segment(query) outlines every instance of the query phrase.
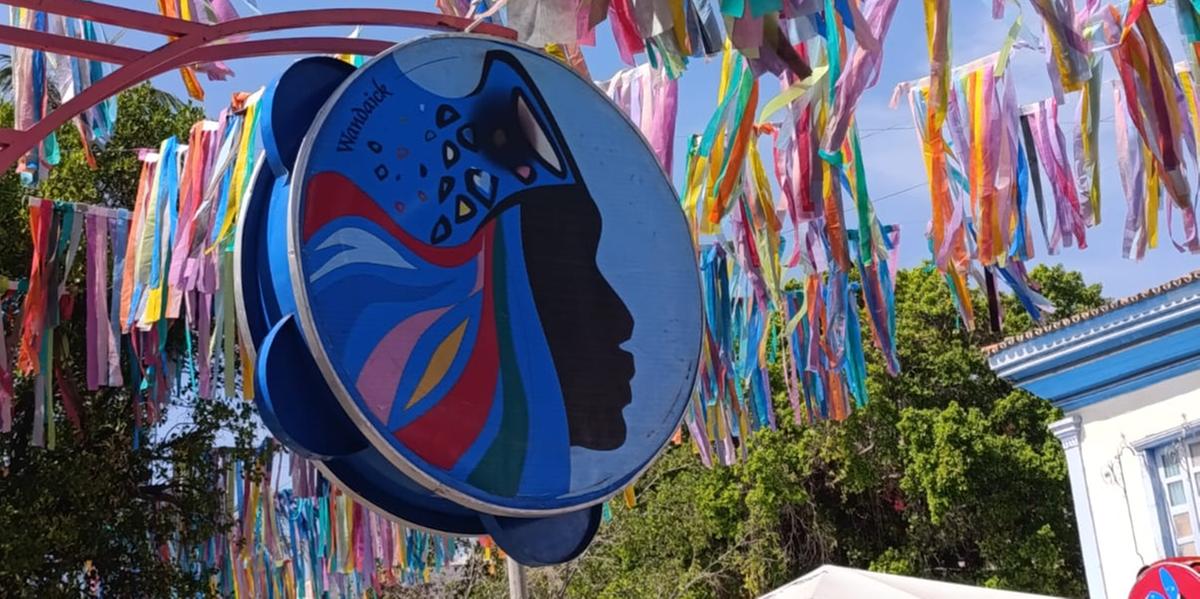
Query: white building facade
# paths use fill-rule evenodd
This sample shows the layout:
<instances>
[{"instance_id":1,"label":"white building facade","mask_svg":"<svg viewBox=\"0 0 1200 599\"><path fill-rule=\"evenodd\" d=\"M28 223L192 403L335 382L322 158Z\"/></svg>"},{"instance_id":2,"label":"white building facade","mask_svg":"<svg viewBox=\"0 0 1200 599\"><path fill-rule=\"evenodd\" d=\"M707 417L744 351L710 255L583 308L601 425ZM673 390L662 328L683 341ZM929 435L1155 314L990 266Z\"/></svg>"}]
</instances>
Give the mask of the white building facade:
<instances>
[{"instance_id":1,"label":"white building facade","mask_svg":"<svg viewBox=\"0 0 1200 599\"><path fill-rule=\"evenodd\" d=\"M1063 409L1065 417L1050 426L1065 451L1090 596L1094 599L1125 599L1142 567L1165 557L1200 556L1200 271L1130 298L1010 340L988 350L989 364L999 376Z\"/></svg>"}]
</instances>

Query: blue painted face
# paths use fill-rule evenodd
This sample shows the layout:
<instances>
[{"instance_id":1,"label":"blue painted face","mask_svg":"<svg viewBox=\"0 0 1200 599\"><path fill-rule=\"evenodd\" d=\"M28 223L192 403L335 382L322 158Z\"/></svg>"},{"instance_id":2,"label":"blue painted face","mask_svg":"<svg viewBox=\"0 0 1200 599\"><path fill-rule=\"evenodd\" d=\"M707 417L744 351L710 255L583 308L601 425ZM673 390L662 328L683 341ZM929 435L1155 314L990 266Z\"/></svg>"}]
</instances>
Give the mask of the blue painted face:
<instances>
[{"instance_id":1,"label":"blue painted face","mask_svg":"<svg viewBox=\"0 0 1200 599\"><path fill-rule=\"evenodd\" d=\"M244 333L258 351L255 385L264 422L288 447L317 462L334 483L379 510L426 527L462 534L489 534L509 555L530 566L560 563L579 555L595 533L602 515L598 502L623 488L645 467L674 431L691 393L700 341L699 286L691 238L669 183L631 124L591 85L543 53L497 40L462 35L430 37L399 46L358 70L332 58L314 57L296 62L266 93L261 124L264 155L241 215L237 245L238 303Z\"/></svg>"},{"instance_id":2,"label":"blue painted face","mask_svg":"<svg viewBox=\"0 0 1200 599\"><path fill-rule=\"evenodd\" d=\"M619 449L627 440L623 409L630 403L634 358L620 346L633 335L633 317L598 268L596 258L602 224L600 213L549 110L520 62L506 51L487 53L479 85L467 96L449 99L423 89L387 60L361 74L332 106L329 117L317 133L303 179L300 227L304 273L316 323L348 390L405 455L490 497L556 498L571 492L571 446L607 451Z\"/></svg>"}]
</instances>

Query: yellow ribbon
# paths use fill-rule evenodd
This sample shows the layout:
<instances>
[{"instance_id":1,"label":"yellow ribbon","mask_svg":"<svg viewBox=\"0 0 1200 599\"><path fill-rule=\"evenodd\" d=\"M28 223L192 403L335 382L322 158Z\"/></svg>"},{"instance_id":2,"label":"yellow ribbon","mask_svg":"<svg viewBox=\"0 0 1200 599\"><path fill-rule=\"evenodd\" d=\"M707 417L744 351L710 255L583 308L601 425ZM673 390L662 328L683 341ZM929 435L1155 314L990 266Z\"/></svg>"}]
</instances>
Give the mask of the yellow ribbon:
<instances>
[{"instance_id":1,"label":"yellow ribbon","mask_svg":"<svg viewBox=\"0 0 1200 599\"><path fill-rule=\"evenodd\" d=\"M160 146L156 165L151 181L149 193L145 200L145 210L138 237L135 255L135 263L136 281L149 285L154 242L154 233L158 226L158 198L160 191L160 171L165 167L160 158L164 155L166 140ZM135 316L134 321L139 328L146 329L151 323L146 319L151 307L159 305L154 288L146 287L140 305L130 307Z\"/></svg>"},{"instance_id":2,"label":"yellow ribbon","mask_svg":"<svg viewBox=\"0 0 1200 599\"><path fill-rule=\"evenodd\" d=\"M228 192L229 196L223 220L219 230L216 243L223 243L231 233L238 214L240 210L240 201L248 182L246 179L247 161L252 160L250 153L251 142L254 137L256 121L255 117L262 94L262 89L252 95L246 100L245 111L245 116L242 123L237 156Z\"/></svg>"},{"instance_id":3,"label":"yellow ribbon","mask_svg":"<svg viewBox=\"0 0 1200 599\"><path fill-rule=\"evenodd\" d=\"M767 101L763 107L756 122L760 125L765 124L770 117L797 99L803 98L806 102L813 96L812 92L818 85L823 82L829 70L828 65L823 65L815 68L809 77L792 85Z\"/></svg>"}]
</instances>

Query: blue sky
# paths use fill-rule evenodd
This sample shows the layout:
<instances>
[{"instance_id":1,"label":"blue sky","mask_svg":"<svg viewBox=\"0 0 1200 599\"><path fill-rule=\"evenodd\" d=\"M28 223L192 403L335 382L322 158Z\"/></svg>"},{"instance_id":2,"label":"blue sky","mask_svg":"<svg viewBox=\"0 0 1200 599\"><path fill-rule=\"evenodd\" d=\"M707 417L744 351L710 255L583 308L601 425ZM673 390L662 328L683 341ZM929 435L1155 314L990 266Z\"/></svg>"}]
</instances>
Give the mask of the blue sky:
<instances>
[{"instance_id":1,"label":"blue sky","mask_svg":"<svg viewBox=\"0 0 1200 599\"><path fill-rule=\"evenodd\" d=\"M894 111L887 106L895 84L928 74L923 13L918 2L902 0L885 44L884 68L878 84L863 97L857 111L870 190L881 221L901 225L901 266L913 266L928 256L924 234L929 215L929 201L920 149L906 103ZM1111 63L1106 57L1100 131L1102 224L1088 231L1089 249L1064 249L1058 256L1047 256L1039 238L1034 263L1058 263L1083 272L1089 281L1102 282L1107 296L1116 297L1132 294L1200 267L1200 258L1177 252L1168 240L1165 222L1160 224L1160 246L1140 262L1122 259L1120 249L1126 207L1114 158L1111 92L1107 82L1116 76ZM958 65L997 51L1018 11L1010 4L1004 20L990 19L991 0L953 0L952 58ZM680 184L687 136L702 129L714 108L719 65L717 61L693 61L681 80L674 182ZM227 82L205 82L207 112L215 115L235 91L257 89L282 70L295 58L281 57L232 61L236 76ZM1018 99L1021 104L1040 100L1051 94L1042 55L1026 50L1014 52L1010 68L1018 83ZM433 10L433 0L258 0L263 11L275 11L346 6ZM622 67L606 24L597 34L597 47L584 50L594 79L606 79ZM1176 60L1183 58L1172 4L1152 9L1153 15ZM419 35L419 31L391 28L365 27L363 37L400 41ZM148 49L161 42L160 37L129 31L122 34L121 43ZM1060 111L1060 123L1069 140L1076 120L1076 99L1070 96ZM185 95L177 73L156 78L155 84L179 95ZM144 10L154 10L153 0L121 0L111 3ZM350 27L309 29L311 35L347 36ZM1026 4L1024 23L1040 36L1038 17ZM779 84L767 77L762 80L764 101L777 93ZM107 31L111 38L119 29L110 26ZM1195 186L1196 172L1190 176Z\"/></svg>"}]
</instances>

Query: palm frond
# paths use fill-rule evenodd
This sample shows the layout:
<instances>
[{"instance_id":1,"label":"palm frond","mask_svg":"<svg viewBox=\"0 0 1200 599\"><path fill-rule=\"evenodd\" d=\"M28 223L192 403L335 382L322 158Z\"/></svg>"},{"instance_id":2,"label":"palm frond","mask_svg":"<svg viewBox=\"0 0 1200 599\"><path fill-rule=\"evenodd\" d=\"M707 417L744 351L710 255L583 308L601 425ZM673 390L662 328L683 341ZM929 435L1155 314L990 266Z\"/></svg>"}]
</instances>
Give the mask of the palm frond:
<instances>
[{"instance_id":1,"label":"palm frond","mask_svg":"<svg viewBox=\"0 0 1200 599\"><path fill-rule=\"evenodd\" d=\"M188 106L188 102L179 98L175 95L155 87L152 90L151 97L152 101L173 113L178 112ZM4 74L0 69L0 78Z\"/></svg>"}]
</instances>

